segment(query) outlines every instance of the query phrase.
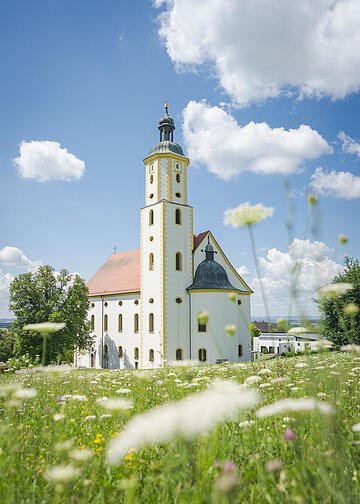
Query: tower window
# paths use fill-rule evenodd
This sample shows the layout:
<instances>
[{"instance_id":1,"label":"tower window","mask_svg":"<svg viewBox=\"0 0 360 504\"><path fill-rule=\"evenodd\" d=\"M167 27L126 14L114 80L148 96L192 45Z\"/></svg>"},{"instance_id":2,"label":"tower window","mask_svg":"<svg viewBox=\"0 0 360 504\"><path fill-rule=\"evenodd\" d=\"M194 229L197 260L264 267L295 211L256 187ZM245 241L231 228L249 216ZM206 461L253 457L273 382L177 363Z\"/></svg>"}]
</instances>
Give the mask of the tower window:
<instances>
[{"instance_id":1,"label":"tower window","mask_svg":"<svg viewBox=\"0 0 360 504\"><path fill-rule=\"evenodd\" d=\"M149 255L149 271L154 270L154 255L155 254L151 253Z\"/></svg>"},{"instance_id":2,"label":"tower window","mask_svg":"<svg viewBox=\"0 0 360 504\"><path fill-rule=\"evenodd\" d=\"M204 321L203 317L202 317L198 315L198 320L197 318L198 326L198 332L207 332L207 323L208 322Z\"/></svg>"},{"instance_id":3,"label":"tower window","mask_svg":"<svg viewBox=\"0 0 360 504\"><path fill-rule=\"evenodd\" d=\"M154 315L155 314L151 313L149 315L149 332L152 333L154 332Z\"/></svg>"},{"instance_id":4,"label":"tower window","mask_svg":"<svg viewBox=\"0 0 360 504\"><path fill-rule=\"evenodd\" d=\"M181 211L178 207L175 211L175 224L181 225Z\"/></svg>"},{"instance_id":5,"label":"tower window","mask_svg":"<svg viewBox=\"0 0 360 504\"><path fill-rule=\"evenodd\" d=\"M149 196L150 200L151 199L155 196L154 195L152 192Z\"/></svg>"},{"instance_id":6,"label":"tower window","mask_svg":"<svg viewBox=\"0 0 360 504\"><path fill-rule=\"evenodd\" d=\"M149 351L149 360L150 362L154 362L154 351L155 350L151 349Z\"/></svg>"},{"instance_id":7,"label":"tower window","mask_svg":"<svg viewBox=\"0 0 360 504\"><path fill-rule=\"evenodd\" d=\"M176 175L176 180L179 184L181 181L181 176L178 172Z\"/></svg>"},{"instance_id":8,"label":"tower window","mask_svg":"<svg viewBox=\"0 0 360 504\"><path fill-rule=\"evenodd\" d=\"M93 314L91 317L90 327L91 325L91 331L94 331L95 327L95 317Z\"/></svg>"},{"instance_id":9,"label":"tower window","mask_svg":"<svg viewBox=\"0 0 360 504\"><path fill-rule=\"evenodd\" d=\"M177 348L176 351L176 360L183 360L183 350L181 348Z\"/></svg>"},{"instance_id":10,"label":"tower window","mask_svg":"<svg viewBox=\"0 0 360 504\"><path fill-rule=\"evenodd\" d=\"M153 225L154 223L154 212L152 208L149 212L149 225Z\"/></svg>"},{"instance_id":11,"label":"tower window","mask_svg":"<svg viewBox=\"0 0 360 504\"><path fill-rule=\"evenodd\" d=\"M138 333L139 329L139 316L140 315L136 314L134 316L134 333Z\"/></svg>"},{"instance_id":12,"label":"tower window","mask_svg":"<svg viewBox=\"0 0 360 504\"><path fill-rule=\"evenodd\" d=\"M153 184L154 178L153 174L151 174L150 177L150 184Z\"/></svg>"},{"instance_id":13,"label":"tower window","mask_svg":"<svg viewBox=\"0 0 360 504\"><path fill-rule=\"evenodd\" d=\"M123 302L122 304L122 301L119 301L118 304L120 306L122 306Z\"/></svg>"},{"instance_id":14,"label":"tower window","mask_svg":"<svg viewBox=\"0 0 360 504\"><path fill-rule=\"evenodd\" d=\"M134 359L137 360L139 359L139 351L138 347L135 347L134 350Z\"/></svg>"},{"instance_id":15,"label":"tower window","mask_svg":"<svg viewBox=\"0 0 360 504\"><path fill-rule=\"evenodd\" d=\"M105 302L104 305L106 308L108 306L108 302Z\"/></svg>"},{"instance_id":16,"label":"tower window","mask_svg":"<svg viewBox=\"0 0 360 504\"><path fill-rule=\"evenodd\" d=\"M180 252L177 252L175 258L175 270L178 271L182 271L182 256Z\"/></svg>"},{"instance_id":17,"label":"tower window","mask_svg":"<svg viewBox=\"0 0 360 504\"><path fill-rule=\"evenodd\" d=\"M175 300L175 301L177 304L181 304L182 302L182 298L181 297L177 297Z\"/></svg>"},{"instance_id":18,"label":"tower window","mask_svg":"<svg viewBox=\"0 0 360 504\"><path fill-rule=\"evenodd\" d=\"M134 304L137 305L138 305L139 301L136 299L135 301L134 299Z\"/></svg>"},{"instance_id":19,"label":"tower window","mask_svg":"<svg viewBox=\"0 0 360 504\"><path fill-rule=\"evenodd\" d=\"M118 356L120 359L123 358L123 350L122 346L119 346L118 349Z\"/></svg>"},{"instance_id":20,"label":"tower window","mask_svg":"<svg viewBox=\"0 0 360 504\"><path fill-rule=\"evenodd\" d=\"M149 298L149 303L152 303L150 304L154 303L154 299L153 298Z\"/></svg>"},{"instance_id":21,"label":"tower window","mask_svg":"<svg viewBox=\"0 0 360 504\"><path fill-rule=\"evenodd\" d=\"M122 314L119 314L118 319L118 332L122 332L123 330L123 318Z\"/></svg>"},{"instance_id":22,"label":"tower window","mask_svg":"<svg viewBox=\"0 0 360 504\"><path fill-rule=\"evenodd\" d=\"M243 356L243 345L238 345L238 356L241 357Z\"/></svg>"},{"instance_id":23,"label":"tower window","mask_svg":"<svg viewBox=\"0 0 360 504\"><path fill-rule=\"evenodd\" d=\"M177 194L175 194L177 198L181 198L181 193L177 192L175 193Z\"/></svg>"},{"instance_id":24,"label":"tower window","mask_svg":"<svg viewBox=\"0 0 360 504\"><path fill-rule=\"evenodd\" d=\"M239 306L240 305L242 304L242 300L239 299L237 302Z\"/></svg>"},{"instance_id":25,"label":"tower window","mask_svg":"<svg viewBox=\"0 0 360 504\"><path fill-rule=\"evenodd\" d=\"M198 358L200 362L205 362L207 359L207 352L205 348L200 348L198 352Z\"/></svg>"},{"instance_id":26,"label":"tower window","mask_svg":"<svg viewBox=\"0 0 360 504\"><path fill-rule=\"evenodd\" d=\"M104 345L103 362L103 366L104 368L108 368L109 356L108 352L108 348L107 344Z\"/></svg>"},{"instance_id":27,"label":"tower window","mask_svg":"<svg viewBox=\"0 0 360 504\"><path fill-rule=\"evenodd\" d=\"M108 315L104 315L104 331L108 331Z\"/></svg>"}]
</instances>

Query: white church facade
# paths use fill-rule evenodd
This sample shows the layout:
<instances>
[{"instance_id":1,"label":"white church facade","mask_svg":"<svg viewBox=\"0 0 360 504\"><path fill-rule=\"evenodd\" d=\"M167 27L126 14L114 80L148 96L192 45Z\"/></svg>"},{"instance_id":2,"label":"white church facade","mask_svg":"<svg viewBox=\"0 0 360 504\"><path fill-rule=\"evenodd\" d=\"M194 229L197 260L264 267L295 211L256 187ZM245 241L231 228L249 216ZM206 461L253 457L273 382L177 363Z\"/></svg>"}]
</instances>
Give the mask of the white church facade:
<instances>
[{"instance_id":1,"label":"white church facade","mask_svg":"<svg viewBox=\"0 0 360 504\"><path fill-rule=\"evenodd\" d=\"M249 331L251 290L231 264L210 231L193 235L193 209L187 202L187 173L189 162L180 145L172 141L175 127L166 104L165 115L159 120L160 141L152 147L148 156L144 159L145 169L145 205L140 211L140 249L112 254L88 282L90 305L89 315L94 343L90 351L78 353L76 360L77 366L116 369L138 369L159 368L177 360L194 359L204 363L249 361L251 357L251 340Z\"/></svg>"}]
</instances>

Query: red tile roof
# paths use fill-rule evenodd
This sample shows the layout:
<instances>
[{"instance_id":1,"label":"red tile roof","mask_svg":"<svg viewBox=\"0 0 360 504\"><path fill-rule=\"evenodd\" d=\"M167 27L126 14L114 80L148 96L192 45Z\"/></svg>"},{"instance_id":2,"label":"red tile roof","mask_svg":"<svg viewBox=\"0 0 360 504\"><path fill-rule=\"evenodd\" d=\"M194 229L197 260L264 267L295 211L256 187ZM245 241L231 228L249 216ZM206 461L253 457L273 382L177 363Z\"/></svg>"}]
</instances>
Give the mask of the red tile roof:
<instances>
[{"instance_id":1,"label":"red tile roof","mask_svg":"<svg viewBox=\"0 0 360 504\"><path fill-rule=\"evenodd\" d=\"M133 292L140 292L140 249L130 251L112 254L103 265L91 278L87 283L90 296L114 294L123 294ZM197 248L208 232L208 231L194 235L194 250Z\"/></svg>"},{"instance_id":2,"label":"red tile roof","mask_svg":"<svg viewBox=\"0 0 360 504\"><path fill-rule=\"evenodd\" d=\"M87 283L90 296L119 293L140 292L140 250L133 250L111 255L103 265L93 276Z\"/></svg>"},{"instance_id":3,"label":"red tile roof","mask_svg":"<svg viewBox=\"0 0 360 504\"><path fill-rule=\"evenodd\" d=\"M202 241L209 231L207 231L194 235L194 250L196 250L196 249Z\"/></svg>"}]
</instances>

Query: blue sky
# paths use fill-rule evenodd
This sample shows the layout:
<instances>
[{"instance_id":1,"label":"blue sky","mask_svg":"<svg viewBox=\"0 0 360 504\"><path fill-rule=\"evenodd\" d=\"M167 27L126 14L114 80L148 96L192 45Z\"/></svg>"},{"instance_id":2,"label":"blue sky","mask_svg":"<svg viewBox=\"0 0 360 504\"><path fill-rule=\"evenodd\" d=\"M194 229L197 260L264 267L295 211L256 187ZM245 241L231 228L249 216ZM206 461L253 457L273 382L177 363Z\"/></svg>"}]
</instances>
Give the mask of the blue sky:
<instances>
[{"instance_id":1,"label":"blue sky","mask_svg":"<svg viewBox=\"0 0 360 504\"><path fill-rule=\"evenodd\" d=\"M360 65L356 42L360 13L353 0L323 1L314 7L310 0L308 12L297 12L293 2L273 0L272 19L261 15L261 1L240 3L230 0L225 10L219 2L188 0L169 2L76 0L10 0L0 3L0 59L3 67L0 83L0 316L7 317L7 288L13 276L36 267L39 262L74 271L88 279L112 252L114 244L122 251L139 247L139 208L144 204L144 171L142 161L158 138L157 123L163 112L163 96L169 95L170 111L176 122L175 138L192 160L188 183L190 204L194 207L195 233L210 228L229 258L254 289L258 290L247 231L223 225L223 211L247 201L274 207L274 215L257 226L254 231L272 315L284 315L289 300L284 270L300 258L304 263L299 284L301 301L295 312L315 313L310 300L316 281L327 281L339 268L344 254L359 257L358 223L360 188L360 128L358 119L360 110ZM306 193L317 193L319 200L311 218L316 232L304 234L307 212ZM294 211L292 239L297 238L289 250L289 238L285 225L290 204ZM257 293L251 310L257 316L265 313ZM44 147L48 162L42 165L35 152ZM338 234L348 235L348 244L337 247ZM326 31L319 37L319 25L331 15ZM286 194L285 182L292 187L290 200ZM308 125L303 135L298 127ZM324 53L324 38L329 49Z\"/></svg>"}]
</instances>

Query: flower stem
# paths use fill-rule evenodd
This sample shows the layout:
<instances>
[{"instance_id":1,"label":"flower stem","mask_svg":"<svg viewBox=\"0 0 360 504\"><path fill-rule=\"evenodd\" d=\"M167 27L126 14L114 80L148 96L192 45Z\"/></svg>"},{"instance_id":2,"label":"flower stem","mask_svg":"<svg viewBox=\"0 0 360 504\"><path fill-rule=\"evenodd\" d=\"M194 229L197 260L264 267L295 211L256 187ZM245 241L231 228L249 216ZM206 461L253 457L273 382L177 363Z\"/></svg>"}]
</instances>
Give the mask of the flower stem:
<instances>
[{"instance_id":1,"label":"flower stem","mask_svg":"<svg viewBox=\"0 0 360 504\"><path fill-rule=\"evenodd\" d=\"M46 360L47 342L48 335L49 334L45 333L43 335L43 341L42 358L42 366L45 366L46 364Z\"/></svg>"}]
</instances>

